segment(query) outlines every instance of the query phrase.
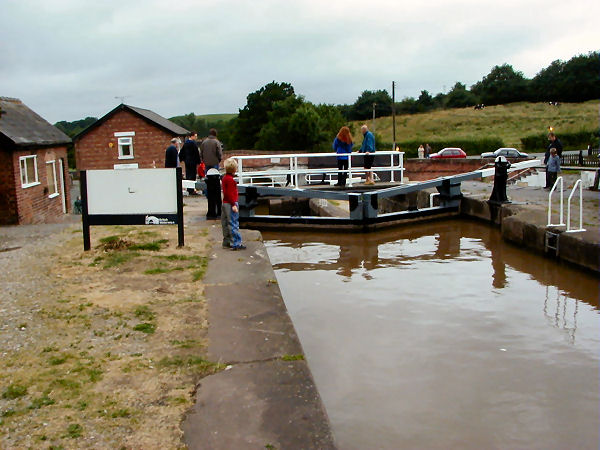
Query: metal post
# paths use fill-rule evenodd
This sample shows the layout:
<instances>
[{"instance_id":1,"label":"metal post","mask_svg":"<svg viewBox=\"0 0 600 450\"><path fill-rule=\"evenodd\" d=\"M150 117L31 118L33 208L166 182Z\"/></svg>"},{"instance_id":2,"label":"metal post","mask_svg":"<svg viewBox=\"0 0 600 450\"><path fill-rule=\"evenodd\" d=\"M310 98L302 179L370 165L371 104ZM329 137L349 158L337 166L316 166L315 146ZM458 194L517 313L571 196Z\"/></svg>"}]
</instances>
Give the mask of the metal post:
<instances>
[{"instance_id":1,"label":"metal post","mask_svg":"<svg viewBox=\"0 0 600 450\"><path fill-rule=\"evenodd\" d=\"M395 112L395 83L393 80L392 85L392 115L393 121L392 119L393 131L393 145L392 150L393 152L396 148L396 133Z\"/></svg>"},{"instance_id":2,"label":"metal post","mask_svg":"<svg viewBox=\"0 0 600 450\"><path fill-rule=\"evenodd\" d=\"M564 226L563 217L563 176L558 177L554 184L549 193L548 200L548 226ZM560 211L559 218L560 220L558 224L551 224L551 217L552 209L551 211L552 200L552 196L556 188L560 182L560 190L559 194L560 198Z\"/></svg>"},{"instance_id":3,"label":"metal post","mask_svg":"<svg viewBox=\"0 0 600 450\"><path fill-rule=\"evenodd\" d=\"M182 171L182 167L177 167L176 170L177 199L177 211L178 233L178 247L184 247L184 227L183 204L182 181L183 180Z\"/></svg>"}]
</instances>

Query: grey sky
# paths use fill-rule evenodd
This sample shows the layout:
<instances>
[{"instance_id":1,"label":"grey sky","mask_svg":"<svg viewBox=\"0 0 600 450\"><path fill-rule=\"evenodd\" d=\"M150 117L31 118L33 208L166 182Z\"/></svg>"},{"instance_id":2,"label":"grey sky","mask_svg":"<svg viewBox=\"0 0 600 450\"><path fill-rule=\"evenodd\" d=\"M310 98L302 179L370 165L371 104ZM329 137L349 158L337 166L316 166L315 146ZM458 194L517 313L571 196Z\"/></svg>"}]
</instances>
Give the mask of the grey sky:
<instances>
[{"instance_id":1,"label":"grey sky","mask_svg":"<svg viewBox=\"0 0 600 450\"><path fill-rule=\"evenodd\" d=\"M600 4L597 0L514 0L496 1L476 0L442 1L369 0L263 0L245 1L223 0L147 0L0 0L0 95L19 98L50 122L102 116L121 102L114 97L125 97L125 103L152 110L166 117L189 113L236 112L245 105L246 96L272 80L292 83L297 93L314 103L353 103L363 90L391 89L392 79L397 83L396 98L417 97L424 88L433 94L450 89L457 80L470 86L488 73L494 65L507 63L531 78L555 59L569 60L574 55L600 49L600 33L597 26Z\"/></svg>"}]
</instances>

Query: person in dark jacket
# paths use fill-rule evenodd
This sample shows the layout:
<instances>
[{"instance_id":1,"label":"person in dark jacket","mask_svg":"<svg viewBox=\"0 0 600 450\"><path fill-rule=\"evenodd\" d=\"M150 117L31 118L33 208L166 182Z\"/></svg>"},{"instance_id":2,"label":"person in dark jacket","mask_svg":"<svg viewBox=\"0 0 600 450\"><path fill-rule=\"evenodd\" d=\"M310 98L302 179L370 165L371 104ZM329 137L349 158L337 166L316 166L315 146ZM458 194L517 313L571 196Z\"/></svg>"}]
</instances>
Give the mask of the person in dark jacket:
<instances>
[{"instance_id":1,"label":"person in dark jacket","mask_svg":"<svg viewBox=\"0 0 600 450\"><path fill-rule=\"evenodd\" d=\"M177 138L173 138L171 141L171 145L166 149L165 156L165 168L177 168L179 165L179 156L178 145L182 142Z\"/></svg>"},{"instance_id":2,"label":"person in dark jacket","mask_svg":"<svg viewBox=\"0 0 600 450\"><path fill-rule=\"evenodd\" d=\"M544 164L547 164L548 160L550 156L550 150L551 148L555 148L557 152L559 159L562 155L563 147L561 142L553 132L549 132L548 137L549 143L546 150L544 160Z\"/></svg>"},{"instance_id":3,"label":"person in dark jacket","mask_svg":"<svg viewBox=\"0 0 600 450\"><path fill-rule=\"evenodd\" d=\"M339 131L333 142L333 148L336 152L337 156L338 171L338 181L335 186L346 186L347 172L349 165L348 154L352 152L353 143L349 127L343 126Z\"/></svg>"},{"instance_id":4,"label":"person in dark jacket","mask_svg":"<svg viewBox=\"0 0 600 450\"><path fill-rule=\"evenodd\" d=\"M197 176L197 167L200 162L200 155L197 143L196 144L197 132L192 132L186 140L179 154L179 158L185 165L185 179L195 181ZM194 195L196 189L188 188L189 195Z\"/></svg>"},{"instance_id":5,"label":"person in dark jacket","mask_svg":"<svg viewBox=\"0 0 600 450\"><path fill-rule=\"evenodd\" d=\"M363 125L361 128L361 131L364 137L359 153L365 153L364 160L364 167L366 171L366 180L364 184L369 185L375 184L374 181L373 171L370 170L374 161L375 156L376 148L375 138L372 132L369 131L367 125Z\"/></svg>"}]
</instances>

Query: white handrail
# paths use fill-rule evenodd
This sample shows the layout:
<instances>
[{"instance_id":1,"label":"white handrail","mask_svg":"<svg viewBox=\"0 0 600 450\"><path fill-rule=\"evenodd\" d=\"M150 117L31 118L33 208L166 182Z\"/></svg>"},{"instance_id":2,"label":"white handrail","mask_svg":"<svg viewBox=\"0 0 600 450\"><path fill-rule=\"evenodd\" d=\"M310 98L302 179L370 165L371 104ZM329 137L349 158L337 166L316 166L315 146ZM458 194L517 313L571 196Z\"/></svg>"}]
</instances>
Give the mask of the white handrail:
<instances>
[{"instance_id":1,"label":"white handrail","mask_svg":"<svg viewBox=\"0 0 600 450\"><path fill-rule=\"evenodd\" d=\"M291 175L293 187L299 187L299 179L302 174L318 174L348 172L348 186L352 187L353 178L352 174L366 170L360 166L353 167L352 163L352 159L359 156L364 157L365 153L355 153L346 154L349 158L347 170L341 171L336 168L327 168L311 169L299 167L299 158L314 158L333 157L338 155L335 153L309 153L287 154L270 154L239 156L231 157L236 160L238 164L238 179L240 184L244 184L249 178L252 185L252 180L261 177L268 177L272 175ZM283 169L279 170L268 170L248 171L244 172L243 167L243 161L251 159L277 159L289 159L290 170ZM400 183L403 183L403 160L404 152L390 151L379 151L374 155L390 155L390 166L384 166L372 167L371 171L376 172L390 172L390 178L393 183L395 179L394 172L400 172ZM394 157L396 154L399 158L398 164L394 166Z\"/></svg>"},{"instance_id":2,"label":"white handrail","mask_svg":"<svg viewBox=\"0 0 600 450\"><path fill-rule=\"evenodd\" d=\"M548 198L548 226L564 226L563 217L563 176L557 178L554 184L549 193ZM552 202L552 195L560 181L560 223L556 224L551 224Z\"/></svg>"},{"instance_id":3,"label":"white handrail","mask_svg":"<svg viewBox=\"0 0 600 450\"><path fill-rule=\"evenodd\" d=\"M566 232L574 232L587 231L583 227L583 208L582 185L582 179L579 179L575 184L570 195L568 199L567 212L567 227ZM571 200L577 188L579 185L579 200L580 198L579 207L579 220L580 228L572 230L570 228L570 222L571 216L570 214Z\"/></svg>"}]
</instances>

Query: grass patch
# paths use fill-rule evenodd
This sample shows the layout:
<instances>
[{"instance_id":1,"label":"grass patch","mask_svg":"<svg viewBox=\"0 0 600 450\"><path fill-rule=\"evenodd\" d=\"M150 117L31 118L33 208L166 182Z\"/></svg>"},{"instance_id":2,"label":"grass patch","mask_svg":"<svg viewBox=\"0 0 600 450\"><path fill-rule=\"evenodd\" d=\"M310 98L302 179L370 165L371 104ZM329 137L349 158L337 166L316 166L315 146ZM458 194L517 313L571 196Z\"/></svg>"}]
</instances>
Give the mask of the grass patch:
<instances>
[{"instance_id":1,"label":"grass patch","mask_svg":"<svg viewBox=\"0 0 600 450\"><path fill-rule=\"evenodd\" d=\"M124 264L133 259L141 255L136 252L116 252L110 254L106 257L106 261L103 268L106 269L118 266Z\"/></svg>"},{"instance_id":2,"label":"grass patch","mask_svg":"<svg viewBox=\"0 0 600 450\"><path fill-rule=\"evenodd\" d=\"M170 272L170 269L166 269L161 267L155 267L157 268L149 269L144 271L144 274L150 275L161 274Z\"/></svg>"},{"instance_id":3,"label":"grass patch","mask_svg":"<svg viewBox=\"0 0 600 450\"><path fill-rule=\"evenodd\" d=\"M150 310L148 306L142 305L144 306L138 306L134 311L135 316L140 320L151 321L155 319L155 313L154 313Z\"/></svg>"},{"instance_id":4,"label":"grass patch","mask_svg":"<svg viewBox=\"0 0 600 450\"><path fill-rule=\"evenodd\" d=\"M212 373L224 369L225 365L208 361L200 357L194 356L183 357L179 356L175 356L171 357L163 357L156 365L161 368L196 368L200 370L204 373Z\"/></svg>"},{"instance_id":5,"label":"grass patch","mask_svg":"<svg viewBox=\"0 0 600 450\"><path fill-rule=\"evenodd\" d=\"M156 329L156 325L152 323L143 322L145 323L136 324L133 328L134 331L139 331L148 334L152 334L154 333Z\"/></svg>"},{"instance_id":6,"label":"grass patch","mask_svg":"<svg viewBox=\"0 0 600 450\"><path fill-rule=\"evenodd\" d=\"M45 395L44 396L37 398L33 399L31 404L27 407L31 410L35 409L39 409L45 406L49 406L55 404L54 400Z\"/></svg>"},{"instance_id":7,"label":"grass patch","mask_svg":"<svg viewBox=\"0 0 600 450\"><path fill-rule=\"evenodd\" d=\"M206 257L200 257L199 261L199 266L200 266L198 270L196 270L192 273L194 282L201 280L204 276L206 272L206 269L208 265L208 258Z\"/></svg>"},{"instance_id":8,"label":"grass patch","mask_svg":"<svg viewBox=\"0 0 600 450\"><path fill-rule=\"evenodd\" d=\"M146 243L136 244L132 244L127 247L131 250L141 250L156 251L160 251L161 249L161 245L168 242L168 240L166 239L160 239L162 240L158 240Z\"/></svg>"},{"instance_id":9,"label":"grass patch","mask_svg":"<svg viewBox=\"0 0 600 450\"><path fill-rule=\"evenodd\" d=\"M2 394L2 398L10 400L22 397L27 394L27 387L17 384L10 384L5 390Z\"/></svg>"},{"instance_id":10,"label":"grass patch","mask_svg":"<svg viewBox=\"0 0 600 450\"><path fill-rule=\"evenodd\" d=\"M293 355L288 354L284 355L280 358L284 361L292 361L303 360L305 359L303 354L297 354Z\"/></svg>"},{"instance_id":11,"label":"grass patch","mask_svg":"<svg viewBox=\"0 0 600 450\"><path fill-rule=\"evenodd\" d=\"M81 437L83 431L83 427L79 424L69 424L67 428L67 437L73 438L77 438Z\"/></svg>"}]
</instances>

